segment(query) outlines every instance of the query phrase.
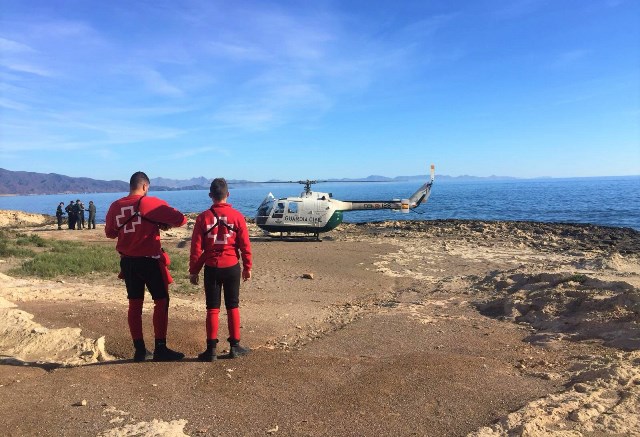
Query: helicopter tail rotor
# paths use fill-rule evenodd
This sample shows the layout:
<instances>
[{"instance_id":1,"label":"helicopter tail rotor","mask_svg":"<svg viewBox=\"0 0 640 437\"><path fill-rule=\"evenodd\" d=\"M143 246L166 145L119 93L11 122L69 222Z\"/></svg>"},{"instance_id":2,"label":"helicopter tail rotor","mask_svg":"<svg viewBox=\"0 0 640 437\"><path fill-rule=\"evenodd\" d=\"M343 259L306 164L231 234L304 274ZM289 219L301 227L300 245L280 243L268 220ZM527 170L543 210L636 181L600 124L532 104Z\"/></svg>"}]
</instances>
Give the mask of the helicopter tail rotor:
<instances>
[{"instance_id":1,"label":"helicopter tail rotor","mask_svg":"<svg viewBox=\"0 0 640 437\"><path fill-rule=\"evenodd\" d=\"M418 207L421 203L426 202L430 196L431 188L435 178L435 166L431 163L430 174L430 180L421 186L409 199L409 203L412 208Z\"/></svg>"}]
</instances>

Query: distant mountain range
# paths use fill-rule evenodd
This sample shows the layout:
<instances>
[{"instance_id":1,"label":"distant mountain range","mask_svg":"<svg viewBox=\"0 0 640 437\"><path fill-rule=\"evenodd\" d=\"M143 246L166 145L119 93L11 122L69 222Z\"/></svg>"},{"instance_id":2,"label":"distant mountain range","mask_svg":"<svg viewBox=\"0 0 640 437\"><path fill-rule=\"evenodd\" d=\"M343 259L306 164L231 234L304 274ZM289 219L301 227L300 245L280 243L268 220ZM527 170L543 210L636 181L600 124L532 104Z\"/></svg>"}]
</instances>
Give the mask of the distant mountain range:
<instances>
[{"instance_id":1,"label":"distant mountain range","mask_svg":"<svg viewBox=\"0 0 640 437\"><path fill-rule=\"evenodd\" d=\"M52 173L47 174L22 171L11 171L0 168L0 195L16 195L72 193L105 192L120 192L129 190L129 183L116 180L107 181L94 179L83 177L73 177Z\"/></svg>"},{"instance_id":2,"label":"distant mountain range","mask_svg":"<svg viewBox=\"0 0 640 437\"><path fill-rule=\"evenodd\" d=\"M128 182L116 180L107 181L81 177L73 177L52 173L48 174L22 171L12 171L0 168L0 195L70 194L75 193L127 192L129 188ZM209 189L212 178L199 177L188 179L172 179L159 177L151 179L151 191L200 190ZM365 178L324 179L327 181L387 181L392 182L399 181L426 180L427 176L423 175L411 176L400 176L392 178L376 175L372 175ZM436 180L505 180L518 178L493 176L487 177L461 176L454 177L443 175L437 175ZM227 179L228 183L233 186L255 184L256 182L241 180ZM273 180L269 182L287 182L282 180Z\"/></svg>"}]
</instances>

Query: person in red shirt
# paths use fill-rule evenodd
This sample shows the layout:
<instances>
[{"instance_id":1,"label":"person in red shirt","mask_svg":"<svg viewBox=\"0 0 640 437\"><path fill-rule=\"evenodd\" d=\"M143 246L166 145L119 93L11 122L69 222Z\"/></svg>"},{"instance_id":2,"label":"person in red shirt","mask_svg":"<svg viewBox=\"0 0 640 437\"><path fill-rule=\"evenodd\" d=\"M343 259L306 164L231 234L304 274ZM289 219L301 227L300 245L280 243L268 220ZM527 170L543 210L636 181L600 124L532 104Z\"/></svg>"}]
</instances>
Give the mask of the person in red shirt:
<instances>
[{"instance_id":1,"label":"person in red shirt","mask_svg":"<svg viewBox=\"0 0 640 437\"><path fill-rule=\"evenodd\" d=\"M191 243L189 272L191 284L197 285L200 271L204 264L204 283L207 311L206 320L207 348L197 357L202 361L212 361L216 359L216 348L218 341L218 320L221 303L221 291L223 291L228 323L230 349L229 357L233 358L248 354L250 350L240 345L240 326L239 303L240 277L245 281L251 279L252 256L248 230L244 216L226 202L229 195L227 183L224 178L216 178L211 184L209 196L213 202L212 207L198 215L194 226ZM242 258L242 270L238 258Z\"/></svg>"},{"instance_id":2,"label":"person in red shirt","mask_svg":"<svg viewBox=\"0 0 640 437\"><path fill-rule=\"evenodd\" d=\"M168 270L169 260L168 255L162 250L159 230L167 230L172 227L183 226L187 221L186 217L179 211L171 207L164 201L155 197L148 196L150 181L144 172L136 172L130 178L130 194L112 203L106 215L105 233L108 238L117 239L116 249L120 254L120 277L124 279L129 300L128 323L135 350L134 361L144 361L151 357L144 344L142 325L142 313L145 285L149 291L154 301L153 321L155 340L153 361L175 361L184 358L184 354L169 349L166 345L169 300L168 285L173 281Z\"/></svg>"}]
</instances>

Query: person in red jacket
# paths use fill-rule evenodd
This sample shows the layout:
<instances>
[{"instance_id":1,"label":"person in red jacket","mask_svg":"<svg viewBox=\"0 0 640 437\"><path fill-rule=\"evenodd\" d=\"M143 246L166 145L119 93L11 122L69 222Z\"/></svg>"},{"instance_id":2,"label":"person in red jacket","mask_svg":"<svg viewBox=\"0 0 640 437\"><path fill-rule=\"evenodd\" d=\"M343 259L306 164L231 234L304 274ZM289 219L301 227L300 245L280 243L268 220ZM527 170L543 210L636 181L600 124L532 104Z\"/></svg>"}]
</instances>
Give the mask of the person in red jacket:
<instances>
[{"instance_id":1,"label":"person in red jacket","mask_svg":"<svg viewBox=\"0 0 640 437\"><path fill-rule=\"evenodd\" d=\"M154 301L153 321L155 340L154 361L175 361L184 358L184 354L169 349L166 345L169 300L168 285L173 281L168 271L169 259L161 246L159 231L184 225L187 219L181 212L171 207L165 201L148 195L150 180L144 172L136 172L130 178L130 194L112 203L106 215L105 233L108 238L117 239L116 249L120 254L120 277L124 279L129 300L128 323L135 350L134 361L143 361L151 357L143 340L142 313L145 285L149 291Z\"/></svg>"},{"instance_id":2,"label":"person in red jacket","mask_svg":"<svg viewBox=\"0 0 640 437\"><path fill-rule=\"evenodd\" d=\"M252 257L249 237L245 219L243 215L226 202L229 195L227 183L222 177L212 180L209 196L213 202L212 207L198 215L194 226L191 243L189 272L191 284L197 285L200 271L204 264L204 283L207 313L206 318L207 348L197 357L202 361L212 361L216 359L216 348L218 341L218 320L221 303L221 293L223 289L228 324L230 349L229 356L231 358L248 354L250 350L240 345L240 326L239 303L240 278L247 282L251 277ZM241 256L243 266L241 270L239 260Z\"/></svg>"}]
</instances>

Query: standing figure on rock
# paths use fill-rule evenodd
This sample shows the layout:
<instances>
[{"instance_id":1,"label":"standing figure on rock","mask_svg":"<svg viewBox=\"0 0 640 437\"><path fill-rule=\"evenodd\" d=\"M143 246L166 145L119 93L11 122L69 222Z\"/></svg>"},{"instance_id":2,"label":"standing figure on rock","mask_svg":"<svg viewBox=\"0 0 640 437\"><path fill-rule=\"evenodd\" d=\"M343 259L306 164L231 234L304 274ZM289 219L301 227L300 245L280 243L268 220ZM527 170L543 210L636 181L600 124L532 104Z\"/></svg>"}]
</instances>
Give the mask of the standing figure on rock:
<instances>
[{"instance_id":1,"label":"standing figure on rock","mask_svg":"<svg viewBox=\"0 0 640 437\"><path fill-rule=\"evenodd\" d=\"M57 208L56 213L57 222L58 230L61 230L62 228L63 217L65 213L64 212L64 202L60 202Z\"/></svg>"},{"instance_id":2,"label":"standing figure on rock","mask_svg":"<svg viewBox=\"0 0 640 437\"><path fill-rule=\"evenodd\" d=\"M78 198L75 203L72 206L72 210L75 218L74 222L76 226L75 225L74 229L81 229L80 201Z\"/></svg>"},{"instance_id":3,"label":"standing figure on rock","mask_svg":"<svg viewBox=\"0 0 640 437\"><path fill-rule=\"evenodd\" d=\"M221 291L223 290L228 324L230 349L228 357L232 358L248 354L250 350L240 345L239 295L241 278L245 281L251 279L252 256L248 230L244 216L226 202L229 195L227 183L224 178L216 178L211 184L209 196L213 202L212 207L198 215L194 226L191 243L189 272L191 284L198 285L199 273L204 264L204 285L206 301L206 331L207 337L206 350L197 357L202 361L212 361L216 359L216 348L218 341L218 321L221 302ZM241 256L243 265L242 270L238 261Z\"/></svg>"},{"instance_id":4,"label":"standing figure on rock","mask_svg":"<svg viewBox=\"0 0 640 437\"><path fill-rule=\"evenodd\" d=\"M74 230L75 230L76 221L75 204L73 200L65 207L65 211L67 212L68 218L68 225L69 229Z\"/></svg>"},{"instance_id":5,"label":"standing figure on rock","mask_svg":"<svg viewBox=\"0 0 640 437\"><path fill-rule=\"evenodd\" d=\"M130 178L130 194L113 202L106 214L105 233L108 238L118 239L116 249L120 254L120 278L124 279L129 301L128 322L135 350L134 361L143 361L151 357L144 343L142 324L142 311L146 286L154 301L153 321L155 340L154 361L175 361L183 359L185 354L169 349L166 344L169 300L168 285L173 281L168 270L169 258L161 246L159 231L184 225L187 221L184 215L159 198L148 196L150 181L144 172L136 172Z\"/></svg>"},{"instance_id":6,"label":"standing figure on rock","mask_svg":"<svg viewBox=\"0 0 640 437\"><path fill-rule=\"evenodd\" d=\"M85 228L85 207L83 202L81 202L78 198L77 202L78 208L78 229L82 229Z\"/></svg>"},{"instance_id":7,"label":"standing figure on rock","mask_svg":"<svg viewBox=\"0 0 640 437\"><path fill-rule=\"evenodd\" d=\"M89 215L88 216L87 229L91 229L93 225L93 229L97 228L96 227L95 224L96 210L95 203L94 205L93 201L89 201L88 211Z\"/></svg>"}]
</instances>

